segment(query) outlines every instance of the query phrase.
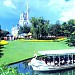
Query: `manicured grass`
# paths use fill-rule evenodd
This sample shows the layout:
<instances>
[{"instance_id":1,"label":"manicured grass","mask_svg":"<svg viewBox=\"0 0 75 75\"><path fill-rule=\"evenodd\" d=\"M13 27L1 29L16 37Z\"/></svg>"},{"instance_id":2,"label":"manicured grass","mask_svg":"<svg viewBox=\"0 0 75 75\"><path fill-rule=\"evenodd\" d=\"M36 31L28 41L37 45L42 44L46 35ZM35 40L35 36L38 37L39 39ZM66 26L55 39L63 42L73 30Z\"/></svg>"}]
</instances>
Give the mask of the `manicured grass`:
<instances>
[{"instance_id":1,"label":"manicured grass","mask_svg":"<svg viewBox=\"0 0 75 75\"><path fill-rule=\"evenodd\" d=\"M5 63L7 64L15 62L29 58L33 57L34 53L36 53L41 50L54 50L67 49L73 48L74 47L70 47L66 44L65 43L64 41L56 42L28 42L30 41L27 42L23 40L18 40L14 41L9 41L9 44L5 45L3 49L2 48L4 55L3 54L2 58L0 58L0 64Z\"/></svg>"}]
</instances>

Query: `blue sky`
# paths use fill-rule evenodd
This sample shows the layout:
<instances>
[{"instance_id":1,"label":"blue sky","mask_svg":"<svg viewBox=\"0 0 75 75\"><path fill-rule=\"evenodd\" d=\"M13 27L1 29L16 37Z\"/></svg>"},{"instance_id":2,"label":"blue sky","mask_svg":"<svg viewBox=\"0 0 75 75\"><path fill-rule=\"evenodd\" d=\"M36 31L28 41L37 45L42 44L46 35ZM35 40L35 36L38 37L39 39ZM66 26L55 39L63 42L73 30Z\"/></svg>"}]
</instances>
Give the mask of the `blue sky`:
<instances>
[{"instance_id":1,"label":"blue sky","mask_svg":"<svg viewBox=\"0 0 75 75\"><path fill-rule=\"evenodd\" d=\"M29 10L29 18L34 17L32 16L37 17L41 17L41 16L45 18L43 19L47 19L50 20L51 23L54 23L58 20L62 22L67 21L70 19L75 19L75 0L28 0L30 12ZM26 0L0 0L0 24L3 30L4 30L8 29L6 30L11 31L11 29L13 25L16 26L19 20L20 14L24 11L25 13L26 9Z\"/></svg>"}]
</instances>

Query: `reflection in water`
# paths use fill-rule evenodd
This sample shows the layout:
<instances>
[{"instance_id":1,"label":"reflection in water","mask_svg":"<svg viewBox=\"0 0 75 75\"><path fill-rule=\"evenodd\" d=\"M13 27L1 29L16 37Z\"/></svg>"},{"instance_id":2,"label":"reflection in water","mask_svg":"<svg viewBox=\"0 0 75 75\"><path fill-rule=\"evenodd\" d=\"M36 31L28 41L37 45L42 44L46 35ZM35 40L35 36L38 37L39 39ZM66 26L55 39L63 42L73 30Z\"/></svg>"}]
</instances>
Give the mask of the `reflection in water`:
<instances>
[{"instance_id":1,"label":"reflection in water","mask_svg":"<svg viewBox=\"0 0 75 75\"><path fill-rule=\"evenodd\" d=\"M64 70L59 72L53 73L48 72L44 73L38 73L38 72L33 75L75 75L75 69L71 69L69 70Z\"/></svg>"},{"instance_id":2,"label":"reflection in water","mask_svg":"<svg viewBox=\"0 0 75 75\"><path fill-rule=\"evenodd\" d=\"M17 67L19 72L24 73L24 74L29 73L29 75L75 75L75 68L67 70L59 71L58 71L54 73L52 72L53 73L49 72L39 72L33 71L31 67L28 67L28 66L27 62L19 62L21 63L17 63L10 66L15 67Z\"/></svg>"}]
</instances>

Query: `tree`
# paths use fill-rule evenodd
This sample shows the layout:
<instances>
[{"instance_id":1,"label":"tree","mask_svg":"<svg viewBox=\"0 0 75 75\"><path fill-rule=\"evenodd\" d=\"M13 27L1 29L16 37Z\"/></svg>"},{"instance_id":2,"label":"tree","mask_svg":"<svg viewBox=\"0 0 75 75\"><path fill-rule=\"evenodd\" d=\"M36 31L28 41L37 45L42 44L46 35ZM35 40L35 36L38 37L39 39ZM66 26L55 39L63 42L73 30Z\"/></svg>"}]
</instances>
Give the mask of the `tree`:
<instances>
[{"instance_id":1,"label":"tree","mask_svg":"<svg viewBox=\"0 0 75 75\"><path fill-rule=\"evenodd\" d=\"M19 34L24 33L29 33L30 31L30 27L26 25L22 27L20 26L18 34L19 32Z\"/></svg>"},{"instance_id":2,"label":"tree","mask_svg":"<svg viewBox=\"0 0 75 75\"><path fill-rule=\"evenodd\" d=\"M68 22L68 30L69 30L71 34L75 31L75 20L74 19L70 19Z\"/></svg>"},{"instance_id":3,"label":"tree","mask_svg":"<svg viewBox=\"0 0 75 75\"><path fill-rule=\"evenodd\" d=\"M2 33L2 37L4 37L8 34L10 33L8 31L4 31L3 29Z\"/></svg>"},{"instance_id":4,"label":"tree","mask_svg":"<svg viewBox=\"0 0 75 75\"><path fill-rule=\"evenodd\" d=\"M19 72L17 67L7 67L9 66L4 64L0 66L0 75L29 75L29 73L23 74L25 73L21 73Z\"/></svg>"},{"instance_id":5,"label":"tree","mask_svg":"<svg viewBox=\"0 0 75 75\"><path fill-rule=\"evenodd\" d=\"M70 19L68 22L68 24L73 26L74 24L75 26L75 20L74 19Z\"/></svg>"},{"instance_id":6,"label":"tree","mask_svg":"<svg viewBox=\"0 0 75 75\"><path fill-rule=\"evenodd\" d=\"M41 38L43 36L47 36L48 34L48 32L49 20L45 20L41 17L38 18L32 17L31 20L32 25L31 30L32 34L33 32L33 37L37 39Z\"/></svg>"},{"instance_id":7,"label":"tree","mask_svg":"<svg viewBox=\"0 0 75 75\"><path fill-rule=\"evenodd\" d=\"M68 35L69 39L68 41L68 45L73 46L75 46L75 20L72 19L67 22L67 26L66 26L65 30Z\"/></svg>"},{"instance_id":8,"label":"tree","mask_svg":"<svg viewBox=\"0 0 75 75\"><path fill-rule=\"evenodd\" d=\"M0 27L0 40L3 36L4 37L8 34L10 33L7 31L5 31L1 29L1 24Z\"/></svg>"},{"instance_id":9,"label":"tree","mask_svg":"<svg viewBox=\"0 0 75 75\"><path fill-rule=\"evenodd\" d=\"M75 20L72 19L67 22L63 22L62 26L60 27L62 27L62 31L63 31L65 36L70 37L70 36L75 30Z\"/></svg>"},{"instance_id":10,"label":"tree","mask_svg":"<svg viewBox=\"0 0 75 75\"><path fill-rule=\"evenodd\" d=\"M3 50L2 49L4 46L0 44L0 59L3 55L3 51L2 53Z\"/></svg>"},{"instance_id":11,"label":"tree","mask_svg":"<svg viewBox=\"0 0 75 75\"><path fill-rule=\"evenodd\" d=\"M2 35L1 25L0 26L0 40Z\"/></svg>"},{"instance_id":12,"label":"tree","mask_svg":"<svg viewBox=\"0 0 75 75\"><path fill-rule=\"evenodd\" d=\"M50 29L51 35L57 36L61 36L61 25L57 23L53 25L52 25Z\"/></svg>"},{"instance_id":13,"label":"tree","mask_svg":"<svg viewBox=\"0 0 75 75\"><path fill-rule=\"evenodd\" d=\"M68 41L68 45L70 45L75 46L75 32L72 34L71 34L69 38L71 40Z\"/></svg>"},{"instance_id":14,"label":"tree","mask_svg":"<svg viewBox=\"0 0 75 75\"><path fill-rule=\"evenodd\" d=\"M49 20L45 20L41 17L37 19L39 32L39 37L43 36L47 36L48 34L48 32Z\"/></svg>"},{"instance_id":15,"label":"tree","mask_svg":"<svg viewBox=\"0 0 75 75\"><path fill-rule=\"evenodd\" d=\"M38 23L36 18L34 17L32 17L30 21L31 21L32 25L31 26L30 32L31 31L33 35L33 38L37 39L38 37Z\"/></svg>"}]
</instances>

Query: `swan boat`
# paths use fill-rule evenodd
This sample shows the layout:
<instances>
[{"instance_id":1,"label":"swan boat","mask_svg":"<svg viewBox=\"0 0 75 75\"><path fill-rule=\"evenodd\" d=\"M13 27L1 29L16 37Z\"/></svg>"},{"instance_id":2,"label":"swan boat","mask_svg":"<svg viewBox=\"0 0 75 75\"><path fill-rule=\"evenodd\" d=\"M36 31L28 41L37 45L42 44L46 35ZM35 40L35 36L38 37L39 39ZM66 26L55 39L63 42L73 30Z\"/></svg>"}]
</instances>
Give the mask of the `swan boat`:
<instances>
[{"instance_id":1,"label":"swan boat","mask_svg":"<svg viewBox=\"0 0 75 75\"><path fill-rule=\"evenodd\" d=\"M68 49L64 50L52 50L42 51L38 51L38 54L39 52L42 56L38 58L37 56L33 57L29 63L28 62L29 67L30 65L34 71L52 71L61 70L73 68L75 67L75 49Z\"/></svg>"}]
</instances>

